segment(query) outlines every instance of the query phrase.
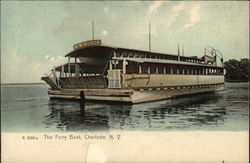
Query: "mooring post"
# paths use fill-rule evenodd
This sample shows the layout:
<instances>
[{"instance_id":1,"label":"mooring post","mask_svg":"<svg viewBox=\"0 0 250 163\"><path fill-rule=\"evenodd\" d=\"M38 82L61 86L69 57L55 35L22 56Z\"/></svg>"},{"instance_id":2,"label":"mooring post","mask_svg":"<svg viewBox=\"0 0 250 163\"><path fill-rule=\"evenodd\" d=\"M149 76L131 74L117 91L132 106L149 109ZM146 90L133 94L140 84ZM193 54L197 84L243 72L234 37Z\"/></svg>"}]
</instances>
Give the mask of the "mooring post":
<instances>
[{"instance_id":1,"label":"mooring post","mask_svg":"<svg viewBox=\"0 0 250 163\"><path fill-rule=\"evenodd\" d=\"M80 108L82 113L84 114L85 112L85 100L86 102L85 98L84 91L80 91Z\"/></svg>"},{"instance_id":2,"label":"mooring post","mask_svg":"<svg viewBox=\"0 0 250 163\"><path fill-rule=\"evenodd\" d=\"M86 99L85 98L84 91L80 91L80 96L81 102L85 102Z\"/></svg>"}]
</instances>

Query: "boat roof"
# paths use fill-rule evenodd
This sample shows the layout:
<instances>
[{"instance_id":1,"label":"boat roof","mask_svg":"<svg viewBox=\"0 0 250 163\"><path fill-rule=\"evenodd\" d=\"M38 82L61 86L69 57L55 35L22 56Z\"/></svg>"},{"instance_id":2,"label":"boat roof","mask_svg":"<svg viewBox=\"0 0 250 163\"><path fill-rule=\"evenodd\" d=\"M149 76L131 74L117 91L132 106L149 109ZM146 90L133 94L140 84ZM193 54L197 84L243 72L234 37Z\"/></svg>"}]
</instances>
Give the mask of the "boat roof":
<instances>
[{"instance_id":1,"label":"boat roof","mask_svg":"<svg viewBox=\"0 0 250 163\"><path fill-rule=\"evenodd\" d=\"M131 49L126 48L116 47L105 45L100 45L96 46L92 46L79 48L72 51L65 55L65 57L79 57L84 56L84 57L88 54L90 50L92 51L93 49L106 50L115 50L127 52L136 53L140 53L153 55L158 56L163 56L178 57L178 55L172 54L161 53L155 52L151 52L143 50ZM185 56L180 56L180 58L187 59L191 59L199 61L203 61L203 60L197 57Z\"/></svg>"}]
</instances>

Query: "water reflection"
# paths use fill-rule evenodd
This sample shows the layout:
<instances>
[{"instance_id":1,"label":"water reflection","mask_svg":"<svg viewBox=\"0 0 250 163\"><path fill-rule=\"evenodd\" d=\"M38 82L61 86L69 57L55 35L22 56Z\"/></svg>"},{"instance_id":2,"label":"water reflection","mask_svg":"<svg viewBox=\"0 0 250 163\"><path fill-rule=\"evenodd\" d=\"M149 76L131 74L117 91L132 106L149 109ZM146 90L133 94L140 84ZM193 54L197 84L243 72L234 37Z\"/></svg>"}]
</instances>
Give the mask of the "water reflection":
<instances>
[{"instance_id":1,"label":"water reflection","mask_svg":"<svg viewBox=\"0 0 250 163\"><path fill-rule=\"evenodd\" d=\"M85 106L78 102L65 101L57 100L50 100L49 102L49 106L50 114L46 116L46 122L45 120L46 127L49 127L55 125L58 129L70 131L89 130L108 130L108 118L103 107L97 107L92 109L94 110L87 110L83 108Z\"/></svg>"},{"instance_id":2,"label":"water reflection","mask_svg":"<svg viewBox=\"0 0 250 163\"><path fill-rule=\"evenodd\" d=\"M83 103L71 101L53 100L49 100L49 106L50 114L46 116L46 120L45 121L46 127L56 126L59 130L74 131L108 130L157 130L200 129L205 129L212 125L218 126L223 124L226 115L228 114L225 108L225 97L223 93L214 93L210 94L202 94L177 98L155 102L145 103L133 105L115 104L91 103L92 102Z\"/></svg>"}]
</instances>

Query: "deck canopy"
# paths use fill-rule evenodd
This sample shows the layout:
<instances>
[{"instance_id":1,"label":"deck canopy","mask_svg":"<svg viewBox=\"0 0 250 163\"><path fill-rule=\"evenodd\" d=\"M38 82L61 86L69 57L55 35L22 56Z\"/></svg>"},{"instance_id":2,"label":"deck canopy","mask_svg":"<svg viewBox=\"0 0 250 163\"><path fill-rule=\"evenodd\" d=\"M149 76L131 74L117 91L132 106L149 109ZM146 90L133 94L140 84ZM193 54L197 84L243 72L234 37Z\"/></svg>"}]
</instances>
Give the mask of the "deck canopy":
<instances>
[{"instance_id":1,"label":"deck canopy","mask_svg":"<svg viewBox=\"0 0 250 163\"><path fill-rule=\"evenodd\" d=\"M114 48L109 47L105 46L97 46L93 47L86 47L78 49L75 50L66 55L65 57L78 58L80 61L80 63L71 63L72 69L70 67L70 71L74 73L74 69L75 69L73 65L78 64L80 67L80 71L82 71L84 73L96 73L103 74L111 57L112 56L112 52ZM68 68L67 69L68 63L64 70L65 70L66 73ZM57 69L58 70L60 69L60 65Z\"/></svg>"},{"instance_id":2,"label":"deck canopy","mask_svg":"<svg viewBox=\"0 0 250 163\"><path fill-rule=\"evenodd\" d=\"M77 66L81 73L92 73L103 74L107 70L110 58L118 60L120 59L134 62L149 63L161 63L178 64L182 64L198 66L207 66L200 63L205 63L203 59L197 57L181 56L170 54L159 53L140 50L114 47L103 45L97 45L95 46L79 47L66 55L65 57L74 58L79 58L80 63L74 62L76 63L68 63L62 66L57 66L56 71L66 72L74 73ZM206 65L209 66L211 65Z\"/></svg>"},{"instance_id":3,"label":"deck canopy","mask_svg":"<svg viewBox=\"0 0 250 163\"><path fill-rule=\"evenodd\" d=\"M66 55L64 56L67 57L94 57L92 58L97 57L106 58L107 54L113 50L114 48L115 50L115 48L107 46L95 46L91 47L86 47L74 50Z\"/></svg>"},{"instance_id":4,"label":"deck canopy","mask_svg":"<svg viewBox=\"0 0 250 163\"><path fill-rule=\"evenodd\" d=\"M141 54L145 54L143 55L148 56L150 55L154 57L159 57L160 59L166 57L170 60L178 60L178 55L173 54L169 54L163 53L152 52L141 50L132 49L122 48L107 46L97 46L93 47L86 47L72 51L64 57L87 57L94 56L103 58L104 57L103 52L106 51L110 51L108 52L114 51L118 54L127 53L129 58L130 58L132 53L132 58ZM195 56L180 56L180 59L184 61L187 60L194 60L198 62L202 62L204 60ZM95 53L94 55L92 54Z\"/></svg>"}]
</instances>

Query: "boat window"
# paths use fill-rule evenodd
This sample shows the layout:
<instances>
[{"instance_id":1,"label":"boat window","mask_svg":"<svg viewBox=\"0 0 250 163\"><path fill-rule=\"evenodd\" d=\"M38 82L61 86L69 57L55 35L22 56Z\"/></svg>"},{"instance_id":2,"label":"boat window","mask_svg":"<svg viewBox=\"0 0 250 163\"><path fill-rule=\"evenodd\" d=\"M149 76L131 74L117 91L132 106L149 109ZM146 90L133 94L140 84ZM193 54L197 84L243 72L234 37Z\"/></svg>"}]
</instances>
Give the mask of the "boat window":
<instances>
[{"instance_id":1,"label":"boat window","mask_svg":"<svg viewBox=\"0 0 250 163\"><path fill-rule=\"evenodd\" d=\"M171 72L170 65L166 65L166 74L171 74Z\"/></svg>"},{"instance_id":2,"label":"boat window","mask_svg":"<svg viewBox=\"0 0 250 163\"><path fill-rule=\"evenodd\" d=\"M128 53L127 52L123 52L122 55L124 57L128 57Z\"/></svg>"},{"instance_id":3,"label":"boat window","mask_svg":"<svg viewBox=\"0 0 250 163\"><path fill-rule=\"evenodd\" d=\"M129 53L129 57L132 58L134 57L134 54L130 52Z\"/></svg>"},{"instance_id":4,"label":"boat window","mask_svg":"<svg viewBox=\"0 0 250 163\"><path fill-rule=\"evenodd\" d=\"M145 58L145 54L141 54L141 58Z\"/></svg>"},{"instance_id":5,"label":"boat window","mask_svg":"<svg viewBox=\"0 0 250 163\"><path fill-rule=\"evenodd\" d=\"M163 68L164 70L163 65L159 65L158 68L158 72L159 74L163 74L164 72Z\"/></svg>"},{"instance_id":6,"label":"boat window","mask_svg":"<svg viewBox=\"0 0 250 163\"><path fill-rule=\"evenodd\" d=\"M142 73L145 74L147 73L147 66L144 64L142 64Z\"/></svg>"},{"instance_id":7,"label":"boat window","mask_svg":"<svg viewBox=\"0 0 250 163\"><path fill-rule=\"evenodd\" d=\"M127 68L126 71L128 74L137 73L138 75L139 71L139 64L138 64L134 62L128 62Z\"/></svg>"},{"instance_id":8,"label":"boat window","mask_svg":"<svg viewBox=\"0 0 250 163\"><path fill-rule=\"evenodd\" d=\"M173 74L177 74L177 69L178 71L177 67L178 66L173 65Z\"/></svg>"},{"instance_id":9,"label":"boat window","mask_svg":"<svg viewBox=\"0 0 250 163\"><path fill-rule=\"evenodd\" d=\"M150 65L150 73L152 74L156 74L156 65Z\"/></svg>"},{"instance_id":10,"label":"boat window","mask_svg":"<svg viewBox=\"0 0 250 163\"><path fill-rule=\"evenodd\" d=\"M139 53L135 53L135 57L138 58L140 57L140 54Z\"/></svg>"},{"instance_id":11,"label":"boat window","mask_svg":"<svg viewBox=\"0 0 250 163\"><path fill-rule=\"evenodd\" d=\"M116 52L116 57L121 57L121 53L120 52Z\"/></svg>"}]
</instances>

